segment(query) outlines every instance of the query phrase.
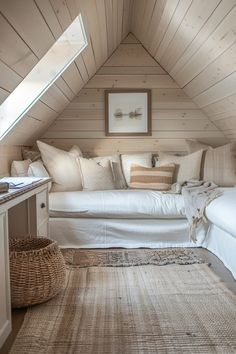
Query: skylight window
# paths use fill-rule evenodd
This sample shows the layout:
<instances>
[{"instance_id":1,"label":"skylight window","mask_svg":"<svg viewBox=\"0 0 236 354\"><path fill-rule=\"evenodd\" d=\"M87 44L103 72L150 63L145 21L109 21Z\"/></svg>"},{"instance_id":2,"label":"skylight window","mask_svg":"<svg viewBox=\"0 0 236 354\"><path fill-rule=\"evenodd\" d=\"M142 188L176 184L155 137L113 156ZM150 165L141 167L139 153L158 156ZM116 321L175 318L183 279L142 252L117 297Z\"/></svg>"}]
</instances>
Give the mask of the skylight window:
<instances>
[{"instance_id":1,"label":"skylight window","mask_svg":"<svg viewBox=\"0 0 236 354\"><path fill-rule=\"evenodd\" d=\"M83 50L87 45L87 41L81 15L79 15L53 45L44 56L24 79L6 99L0 107L0 141L27 112L55 81L66 69Z\"/></svg>"}]
</instances>

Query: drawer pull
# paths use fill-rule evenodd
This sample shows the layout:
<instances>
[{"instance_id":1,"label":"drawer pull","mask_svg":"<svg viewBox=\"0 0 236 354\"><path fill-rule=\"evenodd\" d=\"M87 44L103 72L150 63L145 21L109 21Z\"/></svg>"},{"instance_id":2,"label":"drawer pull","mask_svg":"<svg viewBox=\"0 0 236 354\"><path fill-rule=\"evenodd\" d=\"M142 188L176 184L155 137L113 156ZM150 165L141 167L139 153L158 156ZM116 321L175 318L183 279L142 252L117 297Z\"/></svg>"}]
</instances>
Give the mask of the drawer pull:
<instances>
[{"instance_id":1,"label":"drawer pull","mask_svg":"<svg viewBox=\"0 0 236 354\"><path fill-rule=\"evenodd\" d=\"M41 208L45 208L46 206L46 204L45 203L41 203L40 206Z\"/></svg>"}]
</instances>

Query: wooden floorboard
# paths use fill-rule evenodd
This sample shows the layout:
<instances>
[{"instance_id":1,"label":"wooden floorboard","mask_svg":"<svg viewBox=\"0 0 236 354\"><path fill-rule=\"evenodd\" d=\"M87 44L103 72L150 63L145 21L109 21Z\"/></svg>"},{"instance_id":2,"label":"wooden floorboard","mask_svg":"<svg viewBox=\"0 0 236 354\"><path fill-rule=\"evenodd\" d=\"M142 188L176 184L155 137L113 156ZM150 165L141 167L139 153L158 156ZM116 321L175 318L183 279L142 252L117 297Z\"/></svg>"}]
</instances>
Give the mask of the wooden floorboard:
<instances>
[{"instance_id":1,"label":"wooden floorboard","mask_svg":"<svg viewBox=\"0 0 236 354\"><path fill-rule=\"evenodd\" d=\"M193 251L206 261L214 272L231 291L236 295L236 282L231 273L217 257L213 254L207 250L202 248L194 248ZM12 311L12 321L13 329L10 335L4 345L0 350L0 354L5 354L9 353L10 349L21 326L23 322L26 311L25 309L16 309Z\"/></svg>"}]
</instances>

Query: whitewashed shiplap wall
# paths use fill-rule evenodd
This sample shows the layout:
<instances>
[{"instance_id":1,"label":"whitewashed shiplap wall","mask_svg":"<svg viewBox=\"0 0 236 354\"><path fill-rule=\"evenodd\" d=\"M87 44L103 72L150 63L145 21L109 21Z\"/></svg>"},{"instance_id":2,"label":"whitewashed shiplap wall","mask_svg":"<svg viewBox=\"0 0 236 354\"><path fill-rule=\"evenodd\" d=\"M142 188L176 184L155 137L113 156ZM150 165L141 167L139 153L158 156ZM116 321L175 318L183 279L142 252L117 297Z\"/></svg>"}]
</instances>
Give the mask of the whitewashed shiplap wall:
<instances>
[{"instance_id":1,"label":"whitewashed shiplap wall","mask_svg":"<svg viewBox=\"0 0 236 354\"><path fill-rule=\"evenodd\" d=\"M154 151L161 150L172 151L177 150L182 152L186 149L185 138L195 138L215 144L219 144L225 141L223 134L218 129L202 112L175 82L149 54L131 33L122 43L96 74L84 87L50 127L42 138L55 146L67 148L75 143L79 145L83 151L91 155L103 155L116 152ZM111 138L105 136L104 104L104 90L110 88L152 88L152 121L153 131L151 137L123 137Z\"/></svg>"},{"instance_id":2,"label":"whitewashed shiplap wall","mask_svg":"<svg viewBox=\"0 0 236 354\"><path fill-rule=\"evenodd\" d=\"M168 72L185 92L223 133L229 140L236 140L236 20L236 0L230 0L152 0L148 1L136 0L133 7L131 30L151 54Z\"/></svg>"},{"instance_id":3,"label":"whitewashed shiplap wall","mask_svg":"<svg viewBox=\"0 0 236 354\"><path fill-rule=\"evenodd\" d=\"M0 178L1 178L5 176L9 176L10 172L10 167L13 160L21 160L22 158L21 151L21 147L17 146L0 146Z\"/></svg>"},{"instance_id":4,"label":"whitewashed shiplap wall","mask_svg":"<svg viewBox=\"0 0 236 354\"><path fill-rule=\"evenodd\" d=\"M0 144L9 145L20 145L33 144L35 139L39 137L64 109L84 85L95 73L130 30L130 15L132 8L133 0L55 0L0 0L0 80L0 104L14 89L30 71L71 23L80 12L82 16L88 40L88 45L81 55L72 63L55 83L46 92L27 114Z\"/></svg>"}]
</instances>

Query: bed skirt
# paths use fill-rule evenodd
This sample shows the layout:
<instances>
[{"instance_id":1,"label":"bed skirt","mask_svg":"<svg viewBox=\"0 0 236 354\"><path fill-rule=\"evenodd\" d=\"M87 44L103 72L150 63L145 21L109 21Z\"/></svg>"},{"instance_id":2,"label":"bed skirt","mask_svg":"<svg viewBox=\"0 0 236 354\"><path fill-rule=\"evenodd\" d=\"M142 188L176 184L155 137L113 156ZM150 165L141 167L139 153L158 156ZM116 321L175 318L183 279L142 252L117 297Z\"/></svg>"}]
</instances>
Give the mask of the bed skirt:
<instances>
[{"instance_id":1,"label":"bed skirt","mask_svg":"<svg viewBox=\"0 0 236 354\"><path fill-rule=\"evenodd\" d=\"M236 238L226 231L220 228L215 225L211 224L204 242L203 242L202 246L210 251L214 254L224 263L225 267L229 269L236 280Z\"/></svg>"},{"instance_id":2,"label":"bed skirt","mask_svg":"<svg viewBox=\"0 0 236 354\"><path fill-rule=\"evenodd\" d=\"M200 247L205 236L205 229L198 231L198 240L197 244L190 241L189 232L189 227L187 219L116 219L60 218L50 218L49 223L50 233L50 237L58 242L59 246L63 248L106 248L113 247L136 248L144 247L151 248L182 247Z\"/></svg>"}]
</instances>

